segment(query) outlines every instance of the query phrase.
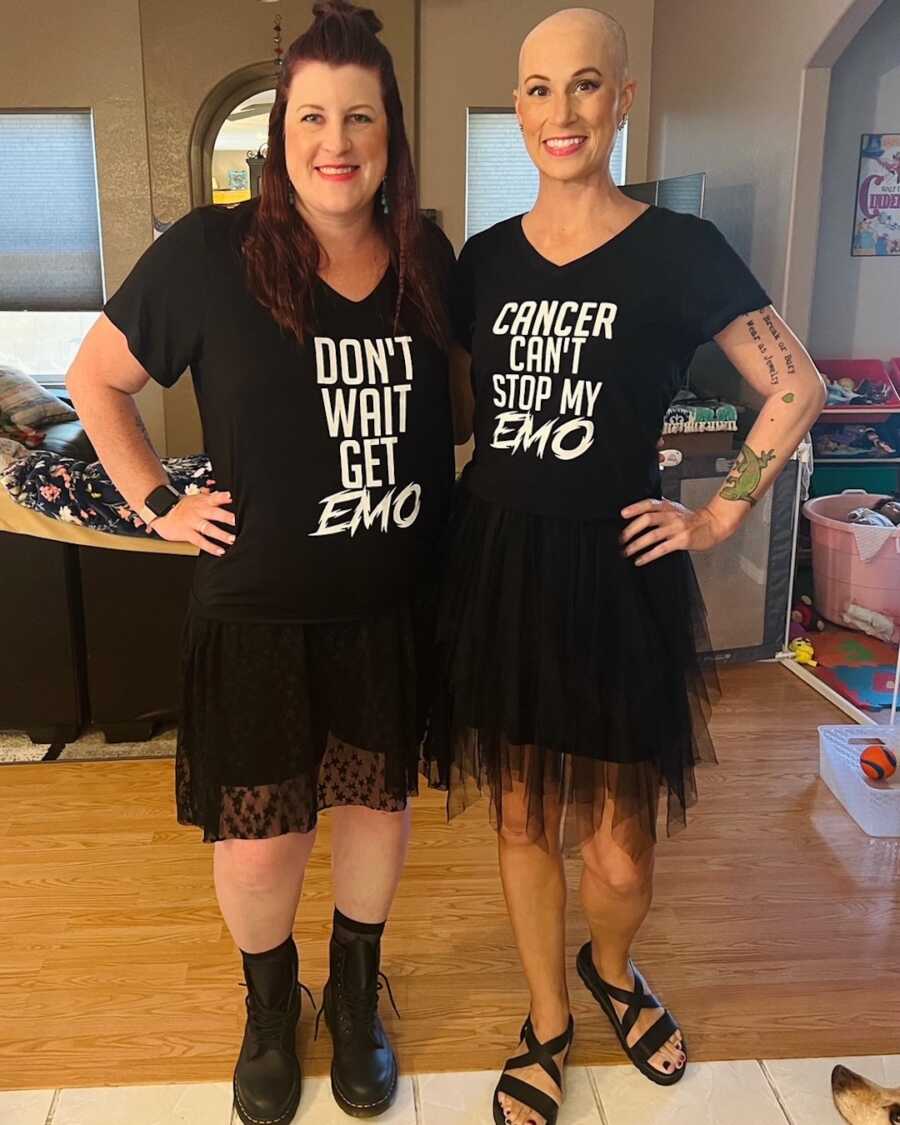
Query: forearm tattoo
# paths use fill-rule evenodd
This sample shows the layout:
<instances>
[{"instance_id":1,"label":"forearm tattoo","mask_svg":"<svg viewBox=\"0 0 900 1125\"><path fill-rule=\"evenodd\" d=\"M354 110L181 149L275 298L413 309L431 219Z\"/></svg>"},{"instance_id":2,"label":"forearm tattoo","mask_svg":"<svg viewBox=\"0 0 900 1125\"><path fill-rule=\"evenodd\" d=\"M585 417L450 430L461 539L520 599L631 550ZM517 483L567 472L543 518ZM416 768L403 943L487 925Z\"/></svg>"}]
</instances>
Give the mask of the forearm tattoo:
<instances>
[{"instance_id":1,"label":"forearm tattoo","mask_svg":"<svg viewBox=\"0 0 900 1125\"><path fill-rule=\"evenodd\" d=\"M776 387L780 382L779 373L780 366L789 375L796 374L796 363L785 339L776 326L771 313L760 309L761 325L755 317L748 317L746 323L749 334L756 345L766 365L771 384ZM790 401L786 397L784 401Z\"/></svg>"},{"instance_id":2,"label":"forearm tattoo","mask_svg":"<svg viewBox=\"0 0 900 1125\"><path fill-rule=\"evenodd\" d=\"M152 449L152 442L148 432L141 416L138 412L135 412L135 424L138 431L147 443Z\"/></svg>"},{"instance_id":3,"label":"forearm tattoo","mask_svg":"<svg viewBox=\"0 0 900 1125\"><path fill-rule=\"evenodd\" d=\"M776 364L770 351L768 342L764 339L760 332L754 319L748 318L746 323L750 335L765 362L772 385L777 385L779 381Z\"/></svg>"},{"instance_id":4,"label":"forearm tattoo","mask_svg":"<svg viewBox=\"0 0 900 1125\"><path fill-rule=\"evenodd\" d=\"M781 332L777 328L772 317L771 313L767 312L763 316L763 321L769 332L776 346L778 351L783 359L787 374L792 375L796 373L796 365L791 351Z\"/></svg>"},{"instance_id":5,"label":"forearm tattoo","mask_svg":"<svg viewBox=\"0 0 900 1125\"><path fill-rule=\"evenodd\" d=\"M738 455L719 494L725 500L745 502L753 506L758 498L756 494L760 486L763 471L775 457L775 450L770 450L757 454L745 444Z\"/></svg>"}]
</instances>

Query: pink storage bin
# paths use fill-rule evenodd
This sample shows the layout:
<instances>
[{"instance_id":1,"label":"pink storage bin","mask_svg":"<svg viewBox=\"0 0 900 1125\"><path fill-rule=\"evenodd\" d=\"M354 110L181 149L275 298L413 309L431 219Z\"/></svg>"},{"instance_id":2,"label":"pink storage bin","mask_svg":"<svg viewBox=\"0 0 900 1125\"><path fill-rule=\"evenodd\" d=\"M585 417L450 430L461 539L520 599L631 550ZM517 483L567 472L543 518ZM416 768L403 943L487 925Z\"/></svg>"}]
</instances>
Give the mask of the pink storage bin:
<instances>
[{"instance_id":1,"label":"pink storage bin","mask_svg":"<svg viewBox=\"0 0 900 1125\"><path fill-rule=\"evenodd\" d=\"M875 384L887 385L889 392L883 404L875 405L825 406L820 421L873 423L884 419L886 412L900 410L900 366L897 370L897 375L893 376L890 368L895 361L885 362L879 359L823 359L816 358L814 362L819 371L832 382L847 377L858 385L864 378Z\"/></svg>"},{"instance_id":2,"label":"pink storage bin","mask_svg":"<svg viewBox=\"0 0 900 1125\"><path fill-rule=\"evenodd\" d=\"M855 525L845 522L846 515L856 507L870 507L882 497L859 490L848 490L839 495L819 497L806 503L803 510L811 524L814 586L816 608L826 619L846 627L843 615L851 603L882 614L900 623L900 528L863 527L855 531Z\"/></svg>"},{"instance_id":3,"label":"pink storage bin","mask_svg":"<svg viewBox=\"0 0 900 1125\"><path fill-rule=\"evenodd\" d=\"M888 365L889 373L895 389L900 397L900 357L894 357L888 361Z\"/></svg>"}]
</instances>

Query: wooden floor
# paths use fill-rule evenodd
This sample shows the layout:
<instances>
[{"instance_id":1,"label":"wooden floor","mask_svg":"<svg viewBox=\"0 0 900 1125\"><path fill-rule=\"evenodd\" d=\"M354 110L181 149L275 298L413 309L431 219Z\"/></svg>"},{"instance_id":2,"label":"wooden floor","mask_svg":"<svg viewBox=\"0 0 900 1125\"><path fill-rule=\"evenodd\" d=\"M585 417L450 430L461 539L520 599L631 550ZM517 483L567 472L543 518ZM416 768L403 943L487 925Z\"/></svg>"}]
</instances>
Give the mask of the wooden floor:
<instances>
[{"instance_id":1,"label":"wooden floor","mask_svg":"<svg viewBox=\"0 0 900 1125\"><path fill-rule=\"evenodd\" d=\"M847 817L817 779L817 724L843 719L812 690L775 664L727 669L714 729L722 765L701 774L701 800L686 831L660 846L657 900L636 951L642 966L681 1020L695 1060L879 1054L900 1051L900 842L869 840ZM217 910L210 878L211 853L194 832L173 824L171 761L9 766L0 769L0 1088L227 1080L242 1033L241 969ZM496 874L495 844L481 804L447 827L440 795L430 794L418 802L410 862L385 939L385 962L403 1019L385 1014L407 1072L496 1068L513 1044L527 1006ZM303 951L303 978L318 997L324 981L330 912L326 816L296 929ZM604 1019L588 1002L572 971L578 1033L574 1063L609 1064L621 1059ZM330 1046L327 1031L313 1044L309 1009L304 1012L303 1049L309 1073L326 1070ZM574 899L570 908L571 957L586 935Z\"/></svg>"}]
</instances>

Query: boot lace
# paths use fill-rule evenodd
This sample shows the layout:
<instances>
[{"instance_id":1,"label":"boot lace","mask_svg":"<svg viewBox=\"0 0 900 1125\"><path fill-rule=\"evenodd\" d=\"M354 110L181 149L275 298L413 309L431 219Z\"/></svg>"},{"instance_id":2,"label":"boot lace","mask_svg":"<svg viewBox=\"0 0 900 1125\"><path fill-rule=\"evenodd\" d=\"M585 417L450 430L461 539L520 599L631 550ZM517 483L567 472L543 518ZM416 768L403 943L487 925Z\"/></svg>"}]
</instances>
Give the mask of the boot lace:
<instances>
[{"instance_id":1,"label":"boot lace","mask_svg":"<svg viewBox=\"0 0 900 1125\"><path fill-rule=\"evenodd\" d=\"M394 998L389 979L383 972L379 972L374 987L358 991L340 991L338 1005L341 1022L347 1032L354 1030L367 1033L371 1037L374 1031L381 991L386 988L392 1009L398 1018L401 1017ZM318 1010L315 1027L315 1039L318 1035L319 1025L324 1009L324 1005Z\"/></svg>"},{"instance_id":2,"label":"boot lace","mask_svg":"<svg viewBox=\"0 0 900 1125\"><path fill-rule=\"evenodd\" d=\"M279 1045L283 1033L285 1020L289 1013L285 1008L269 1008L262 1004L258 998L249 994L249 988L246 982L242 980L241 986L248 989L248 994L245 1000L248 1024L257 1048L257 1054L264 1047L270 1045ZM311 992L302 982L298 982L300 988L307 996L317 1016L316 1026L318 1026L318 1011Z\"/></svg>"}]
</instances>

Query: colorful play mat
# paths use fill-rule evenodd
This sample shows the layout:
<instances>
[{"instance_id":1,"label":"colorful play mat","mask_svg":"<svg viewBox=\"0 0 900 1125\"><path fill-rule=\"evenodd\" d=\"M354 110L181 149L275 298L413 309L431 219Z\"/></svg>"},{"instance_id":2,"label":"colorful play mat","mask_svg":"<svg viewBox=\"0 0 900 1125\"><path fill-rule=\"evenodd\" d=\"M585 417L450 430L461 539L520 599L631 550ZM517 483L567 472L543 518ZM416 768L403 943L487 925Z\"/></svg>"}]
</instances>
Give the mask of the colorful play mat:
<instances>
[{"instance_id":1,"label":"colorful play mat","mask_svg":"<svg viewBox=\"0 0 900 1125\"><path fill-rule=\"evenodd\" d=\"M897 647L856 631L837 627L829 624L824 632L811 633L817 667L809 667L810 672L850 702L877 721L888 723L895 681L897 657Z\"/></svg>"}]
</instances>

